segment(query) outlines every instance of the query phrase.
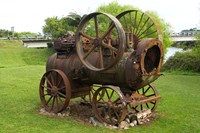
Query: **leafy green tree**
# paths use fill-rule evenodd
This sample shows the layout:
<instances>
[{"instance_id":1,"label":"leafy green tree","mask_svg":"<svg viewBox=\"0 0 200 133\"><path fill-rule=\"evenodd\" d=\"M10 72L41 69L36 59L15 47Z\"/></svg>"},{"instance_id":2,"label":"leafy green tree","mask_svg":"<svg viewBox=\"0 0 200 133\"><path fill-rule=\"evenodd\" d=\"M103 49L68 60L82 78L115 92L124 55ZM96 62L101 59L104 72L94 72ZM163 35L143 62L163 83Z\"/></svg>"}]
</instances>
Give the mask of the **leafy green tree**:
<instances>
[{"instance_id":1,"label":"leafy green tree","mask_svg":"<svg viewBox=\"0 0 200 133\"><path fill-rule=\"evenodd\" d=\"M196 37L198 41L197 42L200 46L200 31L196 36Z\"/></svg>"},{"instance_id":2,"label":"leafy green tree","mask_svg":"<svg viewBox=\"0 0 200 133\"><path fill-rule=\"evenodd\" d=\"M12 34L12 32L7 30L1 29L0 30L0 37L5 37L3 38L7 37Z\"/></svg>"},{"instance_id":3,"label":"leafy green tree","mask_svg":"<svg viewBox=\"0 0 200 133\"><path fill-rule=\"evenodd\" d=\"M53 38L57 38L65 33L66 33L67 27L67 25L65 25L66 20L63 18L59 19L58 17L52 17L45 19L45 25L43 27L43 33L48 35L52 35Z\"/></svg>"},{"instance_id":4,"label":"leafy green tree","mask_svg":"<svg viewBox=\"0 0 200 133\"><path fill-rule=\"evenodd\" d=\"M111 14L114 16L116 16L122 12L127 10L136 9L138 10L139 9L130 5L126 5L122 6L120 5L116 2L112 2L106 5L104 4L105 5L100 5L97 9L96 11L99 12L103 12Z\"/></svg>"},{"instance_id":5,"label":"leafy green tree","mask_svg":"<svg viewBox=\"0 0 200 133\"><path fill-rule=\"evenodd\" d=\"M70 12L68 16L66 17L68 22L68 25L74 27L78 27L79 24L83 17L85 17L85 15L82 16L75 12Z\"/></svg>"},{"instance_id":6,"label":"leafy green tree","mask_svg":"<svg viewBox=\"0 0 200 133\"><path fill-rule=\"evenodd\" d=\"M200 50L200 30L197 30L196 34L195 35L196 39L197 39L196 43L196 47L197 45Z\"/></svg>"},{"instance_id":7,"label":"leafy green tree","mask_svg":"<svg viewBox=\"0 0 200 133\"><path fill-rule=\"evenodd\" d=\"M63 35L68 31L71 31L76 32L78 25L83 17L84 17L84 15L82 16L74 12L70 12L68 16L60 18L60 19L57 17L52 17L45 19L45 25L43 27L43 33L49 35L53 35L51 36L55 39Z\"/></svg>"},{"instance_id":8,"label":"leafy green tree","mask_svg":"<svg viewBox=\"0 0 200 133\"><path fill-rule=\"evenodd\" d=\"M171 29L170 31L171 26L162 19L158 17L158 16L155 12L149 11L145 12L152 17L153 17L154 21L155 19L156 21L160 27L160 29L162 33L163 41L163 45L166 52L166 48L170 46L173 43L170 41L170 37ZM114 15L112 16L116 16L124 11L129 10L139 10L139 8L134 7L130 5L124 5L122 6L120 5L116 2L112 2L106 5L102 5L98 7L96 11L100 12L104 12ZM136 21L140 21L140 17L136 18L139 19ZM144 23L146 22L141 22Z\"/></svg>"},{"instance_id":9,"label":"leafy green tree","mask_svg":"<svg viewBox=\"0 0 200 133\"><path fill-rule=\"evenodd\" d=\"M198 28L194 29L197 31L195 35L195 36L197 40L196 42L195 40L195 43L196 47L192 49L194 50L192 51L196 51L200 56L200 29L196 29ZM200 12L200 8L199 6L199 10ZM200 2L199 5L200 7ZM199 24L200 26L200 23Z\"/></svg>"},{"instance_id":10,"label":"leafy green tree","mask_svg":"<svg viewBox=\"0 0 200 133\"><path fill-rule=\"evenodd\" d=\"M158 24L161 30L163 39L163 44L166 52L166 48L172 45L172 42L170 38L171 38L171 32L172 34L171 26L170 24L165 22L164 19L159 18L159 15L158 17L157 13L151 11L147 11L147 13L153 17Z\"/></svg>"}]
</instances>

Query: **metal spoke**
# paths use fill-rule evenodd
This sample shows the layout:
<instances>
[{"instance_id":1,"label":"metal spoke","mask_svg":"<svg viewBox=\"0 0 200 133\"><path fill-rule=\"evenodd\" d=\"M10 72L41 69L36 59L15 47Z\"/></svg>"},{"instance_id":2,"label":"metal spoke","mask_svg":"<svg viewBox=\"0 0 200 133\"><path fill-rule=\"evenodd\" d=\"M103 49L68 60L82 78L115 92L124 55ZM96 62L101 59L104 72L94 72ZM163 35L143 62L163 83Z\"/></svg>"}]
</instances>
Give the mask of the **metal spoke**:
<instances>
[{"instance_id":1,"label":"metal spoke","mask_svg":"<svg viewBox=\"0 0 200 133\"><path fill-rule=\"evenodd\" d=\"M57 84L57 87L59 87L63 80L62 77Z\"/></svg>"},{"instance_id":2,"label":"metal spoke","mask_svg":"<svg viewBox=\"0 0 200 133\"><path fill-rule=\"evenodd\" d=\"M115 52L119 51L117 50L119 49L115 49L117 48L110 46L112 45L107 44L104 42L102 42L102 46L103 46L110 49L111 50Z\"/></svg>"},{"instance_id":3,"label":"metal spoke","mask_svg":"<svg viewBox=\"0 0 200 133\"><path fill-rule=\"evenodd\" d=\"M57 72L55 77L56 81L55 86L57 86L58 82L59 80L60 82L59 77L58 73Z\"/></svg>"},{"instance_id":4,"label":"metal spoke","mask_svg":"<svg viewBox=\"0 0 200 133\"><path fill-rule=\"evenodd\" d=\"M100 57L99 62L100 68L104 68L104 63L103 58L102 47L99 47L99 59Z\"/></svg>"},{"instance_id":5,"label":"metal spoke","mask_svg":"<svg viewBox=\"0 0 200 133\"><path fill-rule=\"evenodd\" d=\"M58 111L59 104L58 101L58 98L59 97L55 96L56 102L56 106Z\"/></svg>"},{"instance_id":6,"label":"metal spoke","mask_svg":"<svg viewBox=\"0 0 200 133\"><path fill-rule=\"evenodd\" d=\"M144 94L144 86L142 89L142 94Z\"/></svg>"},{"instance_id":7,"label":"metal spoke","mask_svg":"<svg viewBox=\"0 0 200 133\"><path fill-rule=\"evenodd\" d=\"M115 23L111 23L107 31L106 30L106 34L105 32L104 34L101 38L102 40L107 36L109 35L109 32L110 34L115 25L113 24Z\"/></svg>"},{"instance_id":8,"label":"metal spoke","mask_svg":"<svg viewBox=\"0 0 200 133\"><path fill-rule=\"evenodd\" d=\"M138 105L134 107L135 109L135 110L139 111L137 110L138 106Z\"/></svg>"},{"instance_id":9,"label":"metal spoke","mask_svg":"<svg viewBox=\"0 0 200 133\"><path fill-rule=\"evenodd\" d=\"M148 34L146 34L143 36L142 37L143 38L147 37L148 36L157 32L157 30L154 31ZM141 36L141 35L137 37L141 38Z\"/></svg>"},{"instance_id":10,"label":"metal spoke","mask_svg":"<svg viewBox=\"0 0 200 133\"><path fill-rule=\"evenodd\" d=\"M92 46L92 47L83 57L84 61L88 56L88 55L92 54L90 53L93 52L93 50L98 46L96 45Z\"/></svg>"},{"instance_id":11,"label":"metal spoke","mask_svg":"<svg viewBox=\"0 0 200 133\"><path fill-rule=\"evenodd\" d=\"M147 93L146 92L151 88L150 86L145 90L147 91L143 92L143 95Z\"/></svg>"},{"instance_id":12,"label":"metal spoke","mask_svg":"<svg viewBox=\"0 0 200 133\"><path fill-rule=\"evenodd\" d=\"M89 94L89 101L91 104L92 100L92 96L90 92Z\"/></svg>"},{"instance_id":13,"label":"metal spoke","mask_svg":"<svg viewBox=\"0 0 200 133\"><path fill-rule=\"evenodd\" d=\"M95 27L96 33L96 37L99 38L99 31L98 27L97 16L94 17Z\"/></svg>"},{"instance_id":14,"label":"metal spoke","mask_svg":"<svg viewBox=\"0 0 200 133\"><path fill-rule=\"evenodd\" d=\"M41 84L42 87L48 89L46 90L50 90L52 89L46 86L42 85Z\"/></svg>"},{"instance_id":15,"label":"metal spoke","mask_svg":"<svg viewBox=\"0 0 200 133\"><path fill-rule=\"evenodd\" d=\"M111 113L111 109L112 108L108 107L108 113L110 121L112 121Z\"/></svg>"},{"instance_id":16,"label":"metal spoke","mask_svg":"<svg viewBox=\"0 0 200 133\"><path fill-rule=\"evenodd\" d=\"M128 31L128 27L125 16L123 16L125 23L124 23L127 31Z\"/></svg>"},{"instance_id":17,"label":"metal spoke","mask_svg":"<svg viewBox=\"0 0 200 133\"><path fill-rule=\"evenodd\" d=\"M153 23L140 34L137 36L139 37L147 31L153 26L154 26L154 23Z\"/></svg>"},{"instance_id":18,"label":"metal spoke","mask_svg":"<svg viewBox=\"0 0 200 133\"><path fill-rule=\"evenodd\" d=\"M130 32L132 33L133 32L132 27L132 20L131 13L129 11L130 23Z\"/></svg>"},{"instance_id":19,"label":"metal spoke","mask_svg":"<svg viewBox=\"0 0 200 133\"><path fill-rule=\"evenodd\" d=\"M58 88L58 90L61 90L66 88L66 86L65 86Z\"/></svg>"},{"instance_id":20,"label":"metal spoke","mask_svg":"<svg viewBox=\"0 0 200 133\"><path fill-rule=\"evenodd\" d=\"M53 98L52 105L50 110L52 110L54 107L55 99L55 95Z\"/></svg>"},{"instance_id":21,"label":"metal spoke","mask_svg":"<svg viewBox=\"0 0 200 133\"><path fill-rule=\"evenodd\" d=\"M137 34L139 36L140 33L148 21L149 19L149 17L148 17L144 24L142 26Z\"/></svg>"},{"instance_id":22,"label":"metal spoke","mask_svg":"<svg viewBox=\"0 0 200 133\"><path fill-rule=\"evenodd\" d=\"M65 98L66 98L66 95L65 95L60 92L58 92L58 94Z\"/></svg>"},{"instance_id":23,"label":"metal spoke","mask_svg":"<svg viewBox=\"0 0 200 133\"><path fill-rule=\"evenodd\" d=\"M43 95L42 96L42 97L49 96L49 94L45 94Z\"/></svg>"},{"instance_id":24,"label":"metal spoke","mask_svg":"<svg viewBox=\"0 0 200 133\"><path fill-rule=\"evenodd\" d=\"M53 87L51 83L47 77L45 75L44 77L49 85L52 87Z\"/></svg>"},{"instance_id":25,"label":"metal spoke","mask_svg":"<svg viewBox=\"0 0 200 133\"><path fill-rule=\"evenodd\" d=\"M150 94L152 95L148 95L147 97L155 96L155 94Z\"/></svg>"},{"instance_id":26,"label":"metal spoke","mask_svg":"<svg viewBox=\"0 0 200 133\"><path fill-rule=\"evenodd\" d=\"M94 39L94 38L82 32L79 32L79 34L88 39L93 41Z\"/></svg>"},{"instance_id":27,"label":"metal spoke","mask_svg":"<svg viewBox=\"0 0 200 133\"><path fill-rule=\"evenodd\" d=\"M58 94L57 96L58 98L61 103L62 105L63 103L63 102L60 96Z\"/></svg>"},{"instance_id":28,"label":"metal spoke","mask_svg":"<svg viewBox=\"0 0 200 133\"><path fill-rule=\"evenodd\" d=\"M148 103L147 102L146 105L148 109L149 107Z\"/></svg>"},{"instance_id":29,"label":"metal spoke","mask_svg":"<svg viewBox=\"0 0 200 133\"><path fill-rule=\"evenodd\" d=\"M143 105L141 103L140 108L141 106L141 110L143 110Z\"/></svg>"},{"instance_id":30,"label":"metal spoke","mask_svg":"<svg viewBox=\"0 0 200 133\"><path fill-rule=\"evenodd\" d=\"M101 99L104 103L105 101L103 98L104 95L100 95L100 91L98 94L100 98L99 97L98 101L98 103Z\"/></svg>"},{"instance_id":31,"label":"metal spoke","mask_svg":"<svg viewBox=\"0 0 200 133\"><path fill-rule=\"evenodd\" d=\"M136 24L137 22L137 10L135 13L134 23L133 32L133 34L137 26Z\"/></svg>"},{"instance_id":32,"label":"metal spoke","mask_svg":"<svg viewBox=\"0 0 200 133\"><path fill-rule=\"evenodd\" d=\"M106 89L106 94L108 98L108 102L110 100L109 95Z\"/></svg>"},{"instance_id":33,"label":"metal spoke","mask_svg":"<svg viewBox=\"0 0 200 133\"><path fill-rule=\"evenodd\" d=\"M130 108L134 108L132 109L137 110L136 107L131 107L130 105Z\"/></svg>"},{"instance_id":34,"label":"metal spoke","mask_svg":"<svg viewBox=\"0 0 200 133\"><path fill-rule=\"evenodd\" d=\"M113 108L113 111L117 118L118 121L120 118L119 114L116 112L116 108Z\"/></svg>"},{"instance_id":35,"label":"metal spoke","mask_svg":"<svg viewBox=\"0 0 200 133\"><path fill-rule=\"evenodd\" d=\"M110 96L110 100L111 99L115 91L113 89Z\"/></svg>"},{"instance_id":36,"label":"metal spoke","mask_svg":"<svg viewBox=\"0 0 200 133\"><path fill-rule=\"evenodd\" d=\"M46 105L48 105L53 96L51 96L46 103Z\"/></svg>"},{"instance_id":37,"label":"metal spoke","mask_svg":"<svg viewBox=\"0 0 200 133\"><path fill-rule=\"evenodd\" d=\"M52 82L52 85L55 86L55 81L53 77L52 73L50 73L50 77Z\"/></svg>"},{"instance_id":38,"label":"metal spoke","mask_svg":"<svg viewBox=\"0 0 200 133\"><path fill-rule=\"evenodd\" d=\"M138 24L137 27L135 34L137 35L137 33L141 23L141 21L144 15L144 14L143 12L141 16Z\"/></svg>"}]
</instances>

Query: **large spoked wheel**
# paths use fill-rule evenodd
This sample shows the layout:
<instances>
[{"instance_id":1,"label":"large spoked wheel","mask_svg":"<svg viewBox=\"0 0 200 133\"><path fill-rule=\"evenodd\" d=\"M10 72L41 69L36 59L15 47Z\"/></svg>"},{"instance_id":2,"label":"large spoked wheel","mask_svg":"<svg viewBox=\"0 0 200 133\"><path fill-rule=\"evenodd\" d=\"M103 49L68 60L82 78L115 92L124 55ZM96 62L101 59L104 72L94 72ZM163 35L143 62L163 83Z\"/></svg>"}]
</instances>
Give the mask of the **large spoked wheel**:
<instances>
[{"instance_id":1,"label":"large spoked wheel","mask_svg":"<svg viewBox=\"0 0 200 133\"><path fill-rule=\"evenodd\" d=\"M125 34L123 29L119 21L113 16L109 14L96 12L90 14L83 19L80 23L76 34L76 47L77 53L80 59L85 66L91 70L96 71L101 71L106 70L114 66L121 58L124 52L125 46Z\"/></svg>"},{"instance_id":2,"label":"large spoked wheel","mask_svg":"<svg viewBox=\"0 0 200 133\"><path fill-rule=\"evenodd\" d=\"M158 96L158 92L157 91L153 85L150 84L136 91L137 93L142 95L146 97L147 98L151 98L156 97ZM140 111L146 109L151 109L153 111L157 108L158 100L157 98L157 100L142 104L135 107L136 112L137 111Z\"/></svg>"},{"instance_id":3,"label":"large spoked wheel","mask_svg":"<svg viewBox=\"0 0 200 133\"><path fill-rule=\"evenodd\" d=\"M123 12L116 16L117 19L119 20L123 27L126 34L126 43L129 48L132 47L136 48L137 45L140 40L144 38L154 38L159 39L162 43L162 34L159 26L153 18L147 13L142 12L138 10L128 10L124 12Z\"/></svg>"},{"instance_id":4,"label":"large spoked wheel","mask_svg":"<svg viewBox=\"0 0 200 133\"><path fill-rule=\"evenodd\" d=\"M127 112L126 105L126 101L124 96L120 90L113 86L102 86L104 87L100 87L94 94L92 103L93 111L94 112L97 119L102 122L113 125L117 125L118 124L125 119Z\"/></svg>"},{"instance_id":5,"label":"large spoked wheel","mask_svg":"<svg viewBox=\"0 0 200 133\"><path fill-rule=\"evenodd\" d=\"M63 111L68 105L70 100L71 94L71 88L70 83L66 75L60 70L49 70L51 71L47 71L43 76L40 83L39 89L40 97L42 104L46 111L51 112L57 113Z\"/></svg>"}]
</instances>

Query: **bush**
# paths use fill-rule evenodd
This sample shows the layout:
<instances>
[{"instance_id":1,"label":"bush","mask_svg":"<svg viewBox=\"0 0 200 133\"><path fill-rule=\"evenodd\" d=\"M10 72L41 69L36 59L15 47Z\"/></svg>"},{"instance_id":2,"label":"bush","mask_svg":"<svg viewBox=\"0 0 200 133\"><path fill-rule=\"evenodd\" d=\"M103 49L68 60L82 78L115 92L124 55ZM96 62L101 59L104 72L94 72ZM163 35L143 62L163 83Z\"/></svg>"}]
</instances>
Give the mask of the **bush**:
<instances>
[{"instance_id":1,"label":"bush","mask_svg":"<svg viewBox=\"0 0 200 133\"><path fill-rule=\"evenodd\" d=\"M173 56L169 58L163 66L162 70L166 71L166 70L170 71L177 70L185 71L200 72L200 57L199 53L193 50L189 52L179 53L179 52L177 53Z\"/></svg>"}]
</instances>

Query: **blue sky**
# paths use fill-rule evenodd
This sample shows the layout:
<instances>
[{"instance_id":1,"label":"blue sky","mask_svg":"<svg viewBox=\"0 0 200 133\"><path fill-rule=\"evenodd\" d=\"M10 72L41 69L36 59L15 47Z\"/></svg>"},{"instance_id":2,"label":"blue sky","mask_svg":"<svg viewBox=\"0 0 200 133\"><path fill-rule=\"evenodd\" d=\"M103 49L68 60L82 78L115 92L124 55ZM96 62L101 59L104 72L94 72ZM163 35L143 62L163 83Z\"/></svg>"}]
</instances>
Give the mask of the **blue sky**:
<instances>
[{"instance_id":1,"label":"blue sky","mask_svg":"<svg viewBox=\"0 0 200 133\"><path fill-rule=\"evenodd\" d=\"M55 0L5 0L1 2L0 15L0 29L10 30L13 25L17 32L25 31L38 32L42 32L42 27L44 24L44 20L49 17L55 16L62 17L68 15L69 12L76 12L80 14L87 14L95 11L100 5L108 3L114 1L112 0ZM188 29L196 27L200 27L200 0L114 0L115 1L122 5L131 5L139 8L144 11L149 10L157 12L157 14L167 22L171 24L172 27L175 32L179 32L184 29Z\"/></svg>"}]
</instances>

